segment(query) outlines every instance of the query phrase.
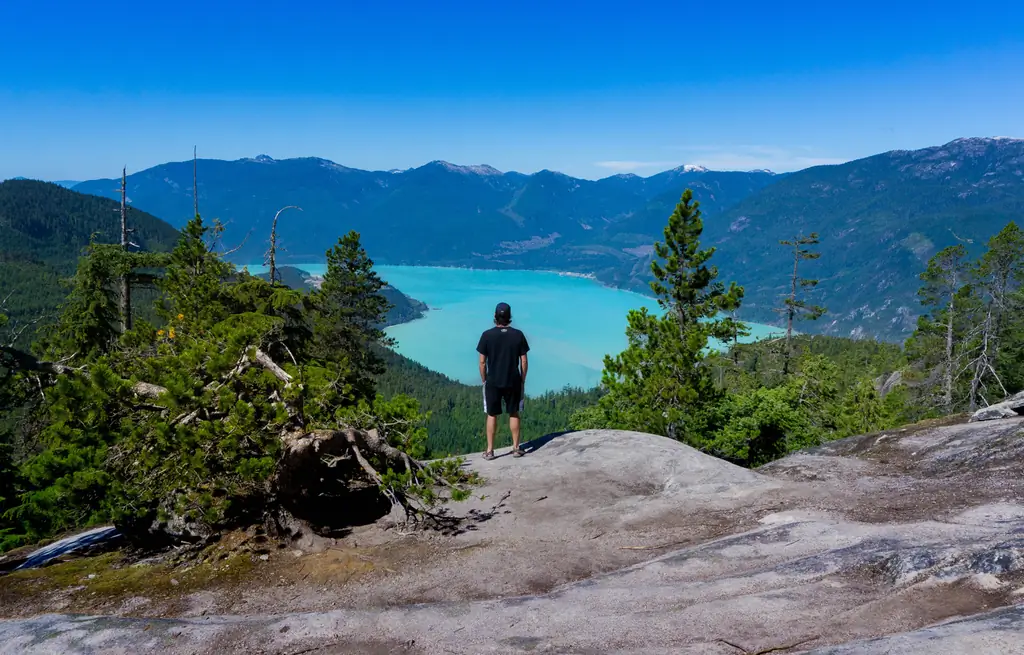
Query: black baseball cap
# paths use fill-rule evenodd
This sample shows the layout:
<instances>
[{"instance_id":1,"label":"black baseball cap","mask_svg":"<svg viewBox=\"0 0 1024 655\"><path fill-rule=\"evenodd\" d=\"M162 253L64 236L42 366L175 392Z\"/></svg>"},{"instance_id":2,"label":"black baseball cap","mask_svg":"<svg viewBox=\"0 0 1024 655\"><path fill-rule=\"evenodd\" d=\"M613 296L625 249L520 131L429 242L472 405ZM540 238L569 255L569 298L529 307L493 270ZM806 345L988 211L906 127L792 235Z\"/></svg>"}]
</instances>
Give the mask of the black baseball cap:
<instances>
[{"instance_id":1,"label":"black baseball cap","mask_svg":"<svg viewBox=\"0 0 1024 655\"><path fill-rule=\"evenodd\" d=\"M511 307L507 303L501 302L496 305L495 311L495 316L502 318L511 318Z\"/></svg>"}]
</instances>

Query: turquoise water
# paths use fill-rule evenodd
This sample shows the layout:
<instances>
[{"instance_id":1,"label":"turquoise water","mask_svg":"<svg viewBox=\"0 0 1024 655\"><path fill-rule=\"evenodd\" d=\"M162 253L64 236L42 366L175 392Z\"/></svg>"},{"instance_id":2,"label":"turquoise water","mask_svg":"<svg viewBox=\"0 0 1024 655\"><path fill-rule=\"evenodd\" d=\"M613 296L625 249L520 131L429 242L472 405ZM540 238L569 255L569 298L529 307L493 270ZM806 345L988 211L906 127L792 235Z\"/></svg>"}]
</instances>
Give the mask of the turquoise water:
<instances>
[{"instance_id":1,"label":"turquoise water","mask_svg":"<svg viewBox=\"0 0 1024 655\"><path fill-rule=\"evenodd\" d=\"M430 307L424 318L388 328L386 332L397 340L396 351L431 369L468 384L480 384L475 347L482 331L491 327L494 308L498 302L507 302L512 307L513 325L524 332L530 345L527 394L534 395L568 386L590 388L600 383L604 354L618 354L628 345L625 333L627 311L645 306L652 312L661 313L655 300L635 293L606 287L593 280L539 271L506 271L410 266L375 266L379 276L408 295L424 302ZM752 334L747 340L763 337L779 328L750 324ZM297 268L320 276L326 271L324 264L295 264ZM262 272L265 267L249 266L250 273Z\"/></svg>"}]
</instances>

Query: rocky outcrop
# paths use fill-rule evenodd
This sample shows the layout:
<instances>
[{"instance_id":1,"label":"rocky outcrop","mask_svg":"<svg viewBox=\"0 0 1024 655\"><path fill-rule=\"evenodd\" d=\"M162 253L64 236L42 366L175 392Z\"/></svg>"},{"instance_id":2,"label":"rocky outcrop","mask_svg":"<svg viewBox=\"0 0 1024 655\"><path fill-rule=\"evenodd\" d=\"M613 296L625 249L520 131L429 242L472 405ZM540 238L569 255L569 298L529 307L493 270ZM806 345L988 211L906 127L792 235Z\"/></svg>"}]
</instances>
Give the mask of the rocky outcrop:
<instances>
[{"instance_id":1,"label":"rocky outcrop","mask_svg":"<svg viewBox=\"0 0 1024 655\"><path fill-rule=\"evenodd\" d=\"M874 380L874 386L877 393L883 398L895 388L903 384L903 375L902 371L896 371L888 375L884 375L880 376Z\"/></svg>"},{"instance_id":2,"label":"rocky outcrop","mask_svg":"<svg viewBox=\"0 0 1024 655\"><path fill-rule=\"evenodd\" d=\"M996 419L1013 418L1024 415L1024 392L1020 392L1000 402L978 410L971 416L970 421L983 421Z\"/></svg>"},{"instance_id":3,"label":"rocky outcrop","mask_svg":"<svg viewBox=\"0 0 1024 655\"><path fill-rule=\"evenodd\" d=\"M876 653L1019 653L1024 647L1019 606L1024 594L1024 487L1019 464L1024 453L1023 418L977 423L935 423L839 441L790 456L754 471L739 468L662 437L620 431L584 431L546 437L526 445L526 458L470 459L467 465L483 474L487 483L465 508L470 512L504 497L503 509L459 536L425 538L371 528L350 537L410 555L389 560L386 570L351 582L344 571L336 582L252 582L251 589L228 593L183 616L179 605L153 606L146 611L160 620L114 616L29 615L0 623L0 651L216 653L236 652L429 653L666 653L722 655L745 652Z\"/></svg>"}]
</instances>

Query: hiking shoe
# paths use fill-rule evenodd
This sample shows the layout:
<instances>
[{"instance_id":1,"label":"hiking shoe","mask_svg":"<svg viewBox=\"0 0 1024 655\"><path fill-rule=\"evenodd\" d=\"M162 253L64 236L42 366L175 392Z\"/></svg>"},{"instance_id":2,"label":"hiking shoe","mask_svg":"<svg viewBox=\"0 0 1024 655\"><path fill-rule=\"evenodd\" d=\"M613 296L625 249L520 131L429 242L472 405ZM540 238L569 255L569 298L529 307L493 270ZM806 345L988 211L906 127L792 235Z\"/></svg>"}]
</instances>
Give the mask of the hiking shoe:
<instances>
[{"instance_id":1,"label":"hiking shoe","mask_svg":"<svg viewBox=\"0 0 1024 655\"><path fill-rule=\"evenodd\" d=\"M483 459L488 460L492 460L496 457L493 451L485 451L483 454Z\"/></svg>"},{"instance_id":2,"label":"hiking shoe","mask_svg":"<svg viewBox=\"0 0 1024 655\"><path fill-rule=\"evenodd\" d=\"M511 452L512 456L515 457L522 457L524 454L524 452L518 448L513 448Z\"/></svg>"}]
</instances>

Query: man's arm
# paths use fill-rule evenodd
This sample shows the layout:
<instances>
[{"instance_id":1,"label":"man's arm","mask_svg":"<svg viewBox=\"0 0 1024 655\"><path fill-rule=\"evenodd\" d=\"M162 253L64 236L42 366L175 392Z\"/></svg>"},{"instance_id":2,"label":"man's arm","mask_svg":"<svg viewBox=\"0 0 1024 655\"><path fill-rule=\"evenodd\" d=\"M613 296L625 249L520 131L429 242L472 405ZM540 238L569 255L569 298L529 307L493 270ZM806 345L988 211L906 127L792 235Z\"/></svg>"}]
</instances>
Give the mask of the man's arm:
<instances>
[{"instance_id":1,"label":"man's arm","mask_svg":"<svg viewBox=\"0 0 1024 655\"><path fill-rule=\"evenodd\" d=\"M487 333L485 330L481 335L476 349L479 355L479 360L478 365L481 383L485 385L486 379L486 368L487 338Z\"/></svg>"},{"instance_id":2,"label":"man's arm","mask_svg":"<svg viewBox=\"0 0 1024 655\"><path fill-rule=\"evenodd\" d=\"M520 363L521 377L524 390L525 388L525 384L528 367L528 361L527 354L530 349L526 336L523 333L520 348Z\"/></svg>"}]
</instances>

